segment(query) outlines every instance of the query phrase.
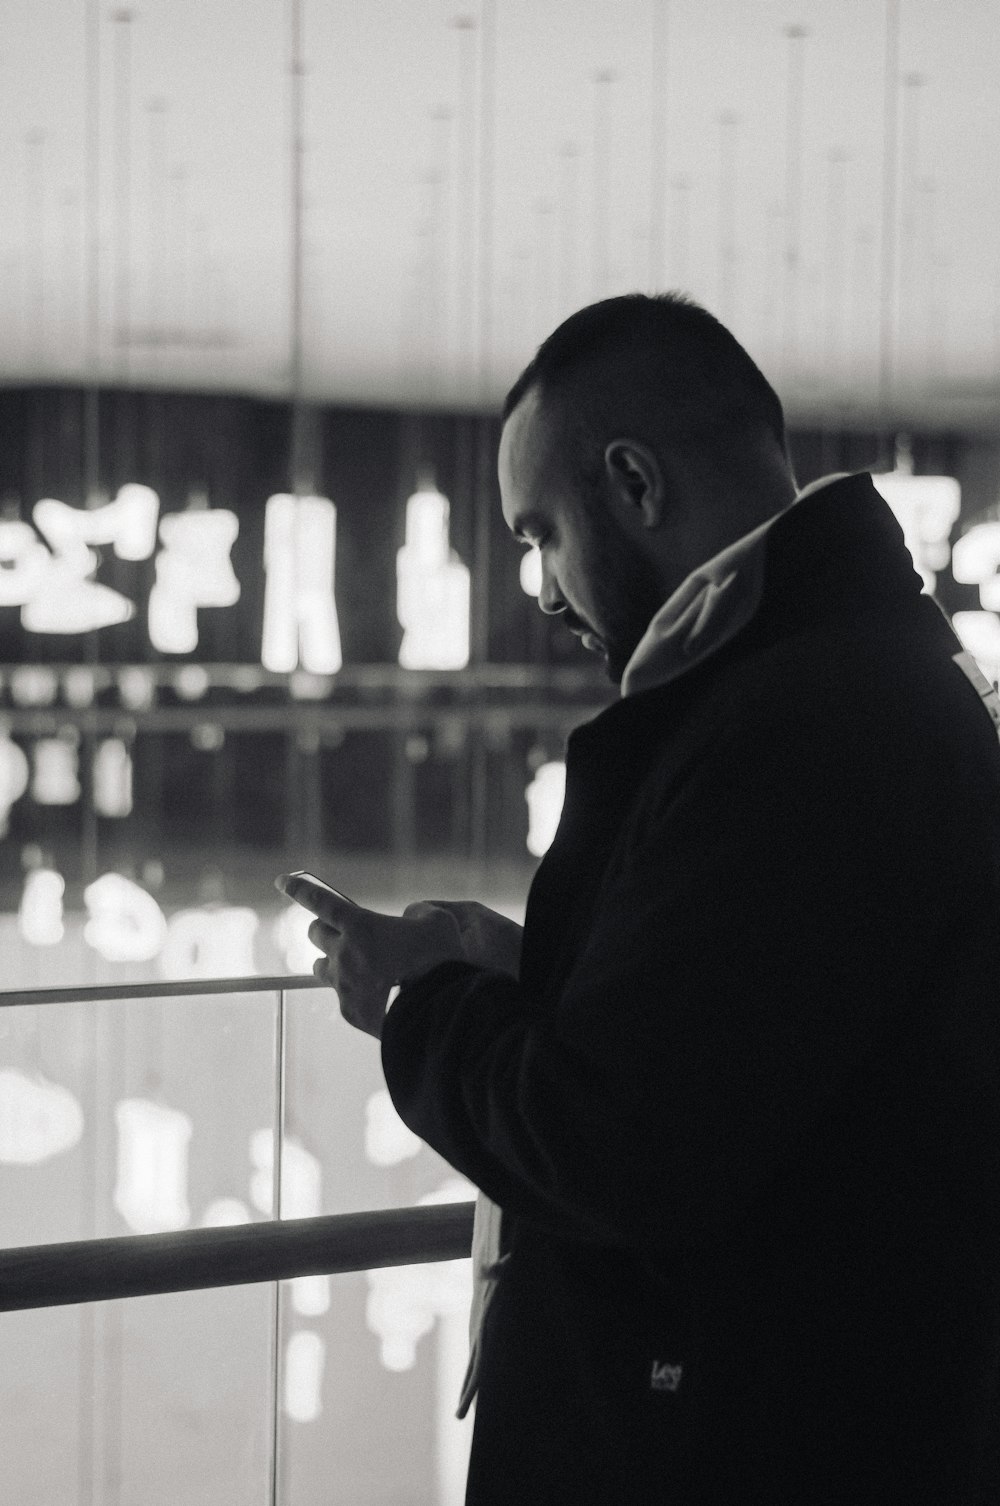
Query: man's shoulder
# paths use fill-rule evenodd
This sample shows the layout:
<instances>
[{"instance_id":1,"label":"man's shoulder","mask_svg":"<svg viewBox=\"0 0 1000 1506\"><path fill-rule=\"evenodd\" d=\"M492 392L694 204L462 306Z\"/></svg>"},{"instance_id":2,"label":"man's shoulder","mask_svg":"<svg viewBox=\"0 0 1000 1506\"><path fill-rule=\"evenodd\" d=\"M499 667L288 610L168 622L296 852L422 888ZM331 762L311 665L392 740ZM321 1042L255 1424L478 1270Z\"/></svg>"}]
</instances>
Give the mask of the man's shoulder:
<instances>
[{"instance_id":1,"label":"man's shoulder","mask_svg":"<svg viewBox=\"0 0 1000 1506\"><path fill-rule=\"evenodd\" d=\"M956 659L962 648L937 605L927 598L898 607L882 606L866 611L833 611L802 618L778 631L750 631L684 676L618 701L576 732L570 742L599 756L598 763L611 757L653 772L659 752L693 757L708 747L782 739L791 747L816 740L856 746L860 738L870 738L873 753L891 740L919 742L928 754L933 747L974 755L976 745L991 763L1000 758L1000 745L988 711Z\"/></svg>"},{"instance_id":2,"label":"man's shoulder","mask_svg":"<svg viewBox=\"0 0 1000 1506\"><path fill-rule=\"evenodd\" d=\"M822 724L834 739L860 727L887 736L918 736L942 744L979 738L983 747L992 749L998 740L990 716L956 658L962 650L943 617L935 623L937 608L927 601L928 614L874 614L868 619L824 621L802 632L779 638L729 665L717 688L729 697L733 713L757 725L775 720L783 727Z\"/></svg>"},{"instance_id":3,"label":"man's shoulder","mask_svg":"<svg viewBox=\"0 0 1000 1506\"><path fill-rule=\"evenodd\" d=\"M654 750L685 760L761 757L773 748L792 767L806 759L835 769L839 759L846 775L855 758L899 767L919 759L950 775L962 760L976 764L993 777L1000 777L1000 740L982 699L955 659L962 648L936 607L928 600L925 611L874 614L869 618L835 618L804 624L800 630L739 646L692 673L690 680L642 693L620 730L654 754L646 769L653 780L663 763Z\"/></svg>"}]
</instances>

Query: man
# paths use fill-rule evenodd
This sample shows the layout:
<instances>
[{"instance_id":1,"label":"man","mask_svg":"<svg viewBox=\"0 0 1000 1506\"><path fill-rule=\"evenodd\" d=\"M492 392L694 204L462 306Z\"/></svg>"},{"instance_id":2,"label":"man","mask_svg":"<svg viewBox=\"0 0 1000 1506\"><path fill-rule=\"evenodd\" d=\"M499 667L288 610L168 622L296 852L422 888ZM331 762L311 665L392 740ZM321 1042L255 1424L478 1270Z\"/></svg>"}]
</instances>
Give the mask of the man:
<instances>
[{"instance_id":1,"label":"man","mask_svg":"<svg viewBox=\"0 0 1000 1506\"><path fill-rule=\"evenodd\" d=\"M467 1397L479 1385L467 1498L470 1503L668 1503L672 1506L976 1506L1000 1501L1000 768L996 699L916 576L897 524L866 474L833 477L795 494L779 400L741 346L705 311L678 296L629 296L580 310L545 342L508 397L498 463L505 521L543 557L541 604L603 656L623 698L569 737L564 815L530 888L523 936L481 906L420 904L395 920L298 892L321 917L310 930L348 1019L380 1038L386 1082L402 1119L479 1188L476 1321Z\"/></svg>"}]
</instances>

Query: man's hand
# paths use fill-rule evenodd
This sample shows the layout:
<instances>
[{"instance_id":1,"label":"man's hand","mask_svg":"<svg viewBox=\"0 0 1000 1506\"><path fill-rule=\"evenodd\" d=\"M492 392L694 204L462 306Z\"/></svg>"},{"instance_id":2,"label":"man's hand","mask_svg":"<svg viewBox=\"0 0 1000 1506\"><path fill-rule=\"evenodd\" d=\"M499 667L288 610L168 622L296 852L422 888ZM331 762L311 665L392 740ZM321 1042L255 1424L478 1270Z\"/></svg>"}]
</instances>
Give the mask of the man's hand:
<instances>
[{"instance_id":1,"label":"man's hand","mask_svg":"<svg viewBox=\"0 0 1000 1506\"><path fill-rule=\"evenodd\" d=\"M476 965L495 969L508 973L515 978L519 977L523 930L516 922L478 902L466 901L419 901L407 907L403 918L423 918L435 910L447 912L457 924L464 959Z\"/></svg>"},{"instance_id":2,"label":"man's hand","mask_svg":"<svg viewBox=\"0 0 1000 1506\"><path fill-rule=\"evenodd\" d=\"M279 890L317 916L308 929L309 940L325 954L314 962L313 974L337 990L342 1016L352 1025L380 1040L390 991L396 985L447 960L467 960L458 922L442 905L411 906L402 919L370 910L332 894L297 875L284 875L275 881Z\"/></svg>"}]
</instances>

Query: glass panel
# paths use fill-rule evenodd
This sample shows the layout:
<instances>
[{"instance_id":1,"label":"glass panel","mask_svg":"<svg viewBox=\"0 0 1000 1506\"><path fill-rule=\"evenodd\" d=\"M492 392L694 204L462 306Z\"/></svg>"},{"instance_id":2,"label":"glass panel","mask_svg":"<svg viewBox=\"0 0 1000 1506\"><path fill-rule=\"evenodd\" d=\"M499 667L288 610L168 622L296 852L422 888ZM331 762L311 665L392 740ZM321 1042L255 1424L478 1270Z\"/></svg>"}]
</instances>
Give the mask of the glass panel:
<instances>
[{"instance_id":1,"label":"glass panel","mask_svg":"<svg viewBox=\"0 0 1000 1506\"><path fill-rule=\"evenodd\" d=\"M271 1142L275 1114L276 992L237 993L0 1008L0 1246L14 1246L271 1218L271 1175L262 1177L251 1153L262 1131ZM135 1500L146 1506L265 1501L269 1498L273 1413L274 1286L258 1285L0 1315L0 1457L4 1461L5 1495L27 1506L112 1506Z\"/></svg>"},{"instance_id":2,"label":"glass panel","mask_svg":"<svg viewBox=\"0 0 1000 1506\"><path fill-rule=\"evenodd\" d=\"M290 990L286 992L286 1161L283 1180L283 1215L292 1217L411 1205L443 1198L454 1202L474 1198L476 1189L411 1133L396 1113L384 1085L378 1041L345 1023L340 1013L336 995L330 988Z\"/></svg>"},{"instance_id":3,"label":"glass panel","mask_svg":"<svg viewBox=\"0 0 1000 1506\"><path fill-rule=\"evenodd\" d=\"M12 1246L272 1217L277 994L247 993L19 1007L0 1011L0 1245ZM95 1506L267 1500L271 1435L273 1288L265 1285L0 1316L0 1454L24 1506ZM461 1504L473 1418L453 1419L466 1360L471 1267L461 1261L283 1283L280 1334L279 1499L287 1506L342 1502ZM404 1128L385 1095L377 1044L344 1023L332 991L301 989L287 994L284 1217L472 1198L473 1188Z\"/></svg>"},{"instance_id":4,"label":"glass panel","mask_svg":"<svg viewBox=\"0 0 1000 1506\"><path fill-rule=\"evenodd\" d=\"M471 1265L465 1260L330 1277L327 1311L309 1316L295 1311L294 1298L284 1283L282 1302L282 1405L279 1441L279 1498L283 1506L462 1506L474 1414L459 1422L454 1416L466 1363Z\"/></svg>"},{"instance_id":5,"label":"glass panel","mask_svg":"<svg viewBox=\"0 0 1000 1506\"><path fill-rule=\"evenodd\" d=\"M165 1230L271 1216L270 1181L263 1186L252 1156L253 1133L273 1134L277 993L271 992L29 1006L0 1009L0 1247Z\"/></svg>"},{"instance_id":6,"label":"glass panel","mask_svg":"<svg viewBox=\"0 0 1000 1506\"><path fill-rule=\"evenodd\" d=\"M467 1259L282 1283L282 1409L279 1455L284 1506L329 1506L330 1501L376 1506L391 1502L462 1506L473 1415L460 1422L454 1417L468 1356L471 1262ZM286 996L286 1155L282 1192L285 1217L474 1199L476 1189L419 1140L400 1121L385 1090L377 1042L345 1023L331 989L289 991Z\"/></svg>"},{"instance_id":7,"label":"glass panel","mask_svg":"<svg viewBox=\"0 0 1000 1506\"><path fill-rule=\"evenodd\" d=\"M3 1461L3 1499L25 1506L193 1506L263 1506L270 1500L273 1286L257 1285L0 1315L0 1457Z\"/></svg>"}]
</instances>

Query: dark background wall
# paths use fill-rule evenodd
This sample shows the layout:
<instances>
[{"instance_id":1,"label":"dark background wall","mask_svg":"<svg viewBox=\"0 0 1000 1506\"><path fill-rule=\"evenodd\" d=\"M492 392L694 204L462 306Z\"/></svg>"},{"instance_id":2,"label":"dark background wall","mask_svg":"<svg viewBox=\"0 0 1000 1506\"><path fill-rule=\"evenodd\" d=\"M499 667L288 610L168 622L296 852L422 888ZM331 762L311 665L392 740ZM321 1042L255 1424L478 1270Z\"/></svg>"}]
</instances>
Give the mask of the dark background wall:
<instances>
[{"instance_id":1,"label":"dark background wall","mask_svg":"<svg viewBox=\"0 0 1000 1506\"><path fill-rule=\"evenodd\" d=\"M338 506L337 591L345 663L395 663L402 632L395 618L395 555L403 540L404 506L423 462L431 464L439 486L452 501L452 543L473 570L474 615L485 598L489 615L485 657L494 662L583 663L582 650L557 624L546 623L517 584L519 557L503 525L494 475L499 422L466 414L417 415L394 411L325 407L314 412L315 487ZM150 485L160 494L162 513L184 508L192 489L205 489L211 505L233 510L241 528L231 556L243 593L236 607L200 613L198 661L258 662L260 653L264 508L268 495L290 489L291 416L288 404L235 396L112 390L100 394L97 472L101 487L111 495L128 480ZM8 515L29 516L34 501L49 495L78 506L84 502L84 394L79 388L0 388L0 505ZM956 475L964 487L962 527L996 508L1000 494L1000 439L945 430L911 435L915 471ZM801 485L828 471L873 468L891 462L892 448L875 432L828 428L791 433L792 458ZM80 657L80 640L22 634L16 609L0 608L0 662L69 661ZM101 631L99 654L104 663L146 662L154 658L141 612L129 623ZM107 552L96 577L144 602L152 580L153 562L123 563Z\"/></svg>"},{"instance_id":2,"label":"dark background wall","mask_svg":"<svg viewBox=\"0 0 1000 1506\"><path fill-rule=\"evenodd\" d=\"M495 476L497 418L326 407L310 413L308 457L316 490L337 504L337 597L345 667L316 702L299 702L280 676L245 694L219 682L193 707L174 690L167 668L185 663L260 666L265 501L291 488L292 419L288 404L234 396L113 390L100 393L98 445L85 457L85 393L79 389L37 387L0 390L0 510L25 519L43 495L83 505L85 459L109 496L127 481L149 484L161 495L161 514L183 509L195 488L240 518L232 559L242 589L238 605L199 611L199 647L191 656L164 656L150 647L145 614L154 562L124 563L104 549L96 577L138 602L135 619L84 638L26 634L16 607L0 607L0 716L28 752L34 730L80 735L84 800L73 807L42 807L26 795L13 809L9 839L0 843L0 889L11 899L19 889L25 847L41 847L73 882L112 865L139 873L147 858L163 859L182 896L209 862L227 869L233 891L241 868L231 853L307 855L383 855L395 864L430 855L527 868L525 786L539 760L560 756L566 731L615 695L590 656L519 587L520 554L503 525ZM473 656L469 672L423 679L395 671L402 632L396 618L396 552L403 541L405 502L427 464L451 502L451 542L473 573ZM80 663L158 665L158 723L122 720L134 759L135 806L123 822L87 815L86 758L94 743L85 718L60 701L30 726L11 698L9 668L27 663ZM956 475L963 487L963 510L954 536L982 517L1000 515L1000 441L945 430L910 435L915 471ZM832 471L891 465L886 435L829 428L790 436L798 483ZM979 606L977 588L958 586L946 571L939 578L938 597L948 611ZM113 678L94 703L107 719L122 711Z\"/></svg>"}]
</instances>

